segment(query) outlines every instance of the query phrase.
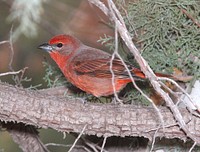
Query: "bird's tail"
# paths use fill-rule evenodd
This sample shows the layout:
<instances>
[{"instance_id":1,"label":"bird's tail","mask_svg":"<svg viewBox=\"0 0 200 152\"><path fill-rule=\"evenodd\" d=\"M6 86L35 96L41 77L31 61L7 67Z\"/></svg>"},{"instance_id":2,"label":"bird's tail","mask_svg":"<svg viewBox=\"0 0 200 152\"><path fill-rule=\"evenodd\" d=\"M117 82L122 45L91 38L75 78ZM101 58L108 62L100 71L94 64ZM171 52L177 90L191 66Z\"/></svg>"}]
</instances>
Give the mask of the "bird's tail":
<instances>
[{"instance_id":1,"label":"bird's tail","mask_svg":"<svg viewBox=\"0 0 200 152\"><path fill-rule=\"evenodd\" d=\"M181 76L183 75L179 76L166 74L160 73L156 73L154 74L158 77L164 77L172 79L176 81L187 82L193 79L193 76ZM145 74L139 69L135 68L131 70L133 71L132 72L134 76L140 79L146 79L146 78Z\"/></svg>"},{"instance_id":2,"label":"bird's tail","mask_svg":"<svg viewBox=\"0 0 200 152\"><path fill-rule=\"evenodd\" d=\"M141 79L146 79L146 78L145 74L139 69L136 68L132 69L132 71L133 75ZM158 77L165 77L170 78L176 80L178 79L172 75L160 73L156 73L154 74Z\"/></svg>"}]
</instances>

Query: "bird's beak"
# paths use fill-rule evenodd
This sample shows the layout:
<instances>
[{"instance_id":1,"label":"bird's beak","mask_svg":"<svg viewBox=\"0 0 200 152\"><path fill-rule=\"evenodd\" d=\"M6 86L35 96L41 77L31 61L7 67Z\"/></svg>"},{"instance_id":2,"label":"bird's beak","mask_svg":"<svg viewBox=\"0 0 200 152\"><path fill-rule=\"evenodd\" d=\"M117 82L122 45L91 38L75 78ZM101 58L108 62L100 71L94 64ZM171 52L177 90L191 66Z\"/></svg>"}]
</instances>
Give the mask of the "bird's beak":
<instances>
[{"instance_id":1,"label":"bird's beak","mask_svg":"<svg viewBox=\"0 0 200 152\"><path fill-rule=\"evenodd\" d=\"M49 52L53 51L53 47L49 44L47 43L43 43L45 44L40 44L42 45L38 46L38 49L41 49L46 51Z\"/></svg>"}]
</instances>

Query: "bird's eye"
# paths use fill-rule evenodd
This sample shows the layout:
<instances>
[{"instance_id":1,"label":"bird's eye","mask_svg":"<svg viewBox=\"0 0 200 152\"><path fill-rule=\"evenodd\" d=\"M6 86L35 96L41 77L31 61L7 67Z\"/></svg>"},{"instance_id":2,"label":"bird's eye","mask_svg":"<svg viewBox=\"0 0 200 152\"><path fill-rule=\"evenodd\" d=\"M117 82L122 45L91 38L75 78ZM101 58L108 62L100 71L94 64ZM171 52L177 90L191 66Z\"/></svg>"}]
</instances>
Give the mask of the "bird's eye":
<instances>
[{"instance_id":1,"label":"bird's eye","mask_svg":"<svg viewBox=\"0 0 200 152\"><path fill-rule=\"evenodd\" d=\"M62 43L58 43L57 46L58 47L60 48L64 45Z\"/></svg>"}]
</instances>

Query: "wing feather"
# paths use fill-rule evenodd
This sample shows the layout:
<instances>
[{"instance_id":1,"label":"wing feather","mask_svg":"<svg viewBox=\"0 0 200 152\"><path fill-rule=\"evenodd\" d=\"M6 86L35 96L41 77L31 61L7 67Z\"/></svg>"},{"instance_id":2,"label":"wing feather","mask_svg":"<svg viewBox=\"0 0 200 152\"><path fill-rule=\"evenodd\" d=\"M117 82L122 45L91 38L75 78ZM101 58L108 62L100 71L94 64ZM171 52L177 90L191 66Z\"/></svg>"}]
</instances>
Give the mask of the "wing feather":
<instances>
[{"instance_id":1,"label":"wing feather","mask_svg":"<svg viewBox=\"0 0 200 152\"><path fill-rule=\"evenodd\" d=\"M101 50L92 48L87 46L84 46L82 48L83 50L78 53L73 59L73 69L77 74L82 75L87 75L100 78L112 78L112 74L110 70L110 67L111 55ZM128 71L127 73L126 69L119 58L115 57L113 61L112 68L115 77L119 79L129 78ZM127 62L126 63L127 65L130 70L133 70L134 68L132 65ZM132 76L137 77L133 72L132 75Z\"/></svg>"},{"instance_id":2,"label":"wing feather","mask_svg":"<svg viewBox=\"0 0 200 152\"><path fill-rule=\"evenodd\" d=\"M76 61L74 64L74 70L77 74L81 74L93 76L101 78L111 78L112 76L110 69L110 62L111 58L106 58L108 59L100 59L92 60L80 61L82 62ZM115 75L115 77L122 78L126 77L126 79L128 75L123 65L119 59L116 58L113 60L112 69Z\"/></svg>"}]
</instances>

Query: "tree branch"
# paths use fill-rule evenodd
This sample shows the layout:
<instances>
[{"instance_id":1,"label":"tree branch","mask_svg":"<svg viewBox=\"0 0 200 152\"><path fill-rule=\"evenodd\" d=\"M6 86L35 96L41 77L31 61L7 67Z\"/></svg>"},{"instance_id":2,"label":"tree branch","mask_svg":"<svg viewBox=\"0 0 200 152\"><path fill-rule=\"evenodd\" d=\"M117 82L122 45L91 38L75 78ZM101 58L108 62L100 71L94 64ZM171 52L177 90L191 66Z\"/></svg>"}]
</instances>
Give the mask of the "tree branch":
<instances>
[{"instance_id":1,"label":"tree branch","mask_svg":"<svg viewBox=\"0 0 200 152\"><path fill-rule=\"evenodd\" d=\"M19 88L5 84L0 84L0 119L5 122L14 121L45 128L52 128L58 131L67 132L81 132L84 126L87 125L84 131L84 134L101 136L107 137L112 136L142 136L151 140L157 130L156 137L179 138L183 140L187 139L185 133L180 129L178 125L171 125L176 123L171 112L166 108L160 108L160 112L163 114L163 118L165 121L165 133L160 126L159 119L156 114L154 108L129 105L96 104L90 103L83 104L79 99L67 99L63 97L53 96L35 91ZM194 136L197 140L200 140L200 119L189 114L187 110L182 109L181 112L183 116L184 120L187 124L190 132L192 132Z\"/></svg>"}]
</instances>

